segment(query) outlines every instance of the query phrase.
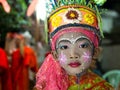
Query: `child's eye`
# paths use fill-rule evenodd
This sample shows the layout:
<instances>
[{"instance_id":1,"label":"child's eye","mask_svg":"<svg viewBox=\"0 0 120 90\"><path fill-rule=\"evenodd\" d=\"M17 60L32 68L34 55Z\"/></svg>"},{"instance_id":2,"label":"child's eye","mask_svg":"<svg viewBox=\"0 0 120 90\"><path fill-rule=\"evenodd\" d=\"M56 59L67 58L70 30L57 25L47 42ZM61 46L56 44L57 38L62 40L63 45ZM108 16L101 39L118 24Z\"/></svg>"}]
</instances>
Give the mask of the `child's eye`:
<instances>
[{"instance_id":1,"label":"child's eye","mask_svg":"<svg viewBox=\"0 0 120 90\"><path fill-rule=\"evenodd\" d=\"M79 48L85 48L89 47L89 44L88 43L84 43L80 45Z\"/></svg>"},{"instance_id":2,"label":"child's eye","mask_svg":"<svg viewBox=\"0 0 120 90\"><path fill-rule=\"evenodd\" d=\"M62 51L63 50L68 49L68 46L67 45L63 45L59 47Z\"/></svg>"}]
</instances>

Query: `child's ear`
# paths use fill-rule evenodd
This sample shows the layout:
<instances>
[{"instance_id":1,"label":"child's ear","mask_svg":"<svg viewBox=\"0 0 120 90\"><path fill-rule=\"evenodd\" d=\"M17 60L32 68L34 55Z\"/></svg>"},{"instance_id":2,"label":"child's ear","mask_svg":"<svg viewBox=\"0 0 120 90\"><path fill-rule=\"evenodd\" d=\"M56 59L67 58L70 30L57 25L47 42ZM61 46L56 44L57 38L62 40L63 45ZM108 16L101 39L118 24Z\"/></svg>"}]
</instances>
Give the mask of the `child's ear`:
<instances>
[{"instance_id":1,"label":"child's ear","mask_svg":"<svg viewBox=\"0 0 120 90\"><path fill-rule=\"evenodd\" d=\"M100 47L98 47L94 49L93 59L98 59L102 51L102 48Z\"/></svg>"},{"instance_id":2,"label":"child's ear","mask_svg":"<svg viewBox=\"0 0 120 90\"><path fill-rule=\"evenodd\" d=\"M58 58L57 52L55 50L51 52L55 60L56 59Z\"/></svg>"}]
</instances>

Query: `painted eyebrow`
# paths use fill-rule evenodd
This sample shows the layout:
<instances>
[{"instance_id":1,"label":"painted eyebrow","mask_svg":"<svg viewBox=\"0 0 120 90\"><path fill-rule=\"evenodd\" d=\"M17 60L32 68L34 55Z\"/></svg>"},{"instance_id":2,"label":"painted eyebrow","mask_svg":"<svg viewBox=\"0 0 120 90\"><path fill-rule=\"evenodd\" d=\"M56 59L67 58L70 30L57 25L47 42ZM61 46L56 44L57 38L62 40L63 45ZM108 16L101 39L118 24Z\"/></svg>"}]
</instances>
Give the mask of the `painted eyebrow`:
<instances>
[{"instance_id":1,"label":"painted eyebrow","mask_svg":"<svg viewBox=\"0 0 120 90\"><path fill-rule=\"evenodd\" d=\"M87 37L83 36L80 36L74 39L64 38L63 38L58 41L58 44L63 41L68 42L72 44L73 44L79 40L86 39L89 41L90 41Z\"/></svg>"},{"instance_id":2,"label":"painted eyebrow","mask_svg":"<svg viewBox=\"0 0 120 90\"><path fill-rule=\"evenodd\" d=\"M74 42L86 40L89 42L91 42L86 38L79 38Z\"/></svg>"},{"instance_id":3,"label":"painted eyebrow","mask_svg":"<svg viewBox=\"0 0 120 90\"><path fill-rule=\"evenodd\" d=\"M77 38L75 42L79 41L77 40L83 41L83 40L87 40L89 43L90 44L92 45L92 43L87 37L83 37L81 38ZM85 41L85 42L86 42L87 41Z\"/></svg>"},{"instance_id":4,"label":"painted eyebrow","mask_svg":"<svg viewBox=\"0 0 120 90\"><path fill-rule=\"evenodd\" d=\"M59 40L56 46L56 50L57 49L60 43L64 41L65 42L67 42L72 43L68 40L70 39L64 38L60 40Z\"/></svg>"},{"instance_id":5,"label":"painted eyebrow","mask_svg":"<svg viewBox=\"0 0 120 90\"><path fill-rule=\"evenodd\" d=\"M85 38L79 38L75 41L77 42L78 40L83 41L84 40L88 40L86 41L84 42L87 43L90 45L92 45L92 43L89 39ZM91 48L93 47L91 46L90 46ZM88 41L89 42L87 42L87 41Z\"/></svg>"},{"instance_id":6,"label":"painted eyebrow","mask_svg":"<svg viewBox=\"0 0 120 90\"><path fill-rule=\"evenodd\" d=\"M69 39L65 38L63 39L62 39L58 41L58 45L62 42L67 42L71 43L71 41Z\"/></svg>"}]
</instances>

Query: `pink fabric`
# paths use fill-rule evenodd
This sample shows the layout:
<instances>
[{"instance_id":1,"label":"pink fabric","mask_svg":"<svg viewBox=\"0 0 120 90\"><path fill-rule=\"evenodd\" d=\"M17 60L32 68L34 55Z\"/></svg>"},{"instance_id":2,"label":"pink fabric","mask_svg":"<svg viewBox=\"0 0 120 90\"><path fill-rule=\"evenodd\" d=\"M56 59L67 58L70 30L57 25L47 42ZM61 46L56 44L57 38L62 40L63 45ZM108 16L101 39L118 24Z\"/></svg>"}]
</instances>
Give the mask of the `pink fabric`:
<instances>
[{"instance_id":1,"label":"pink fabric","mask_svg":"<svg viewBox=\"0 0 120 90\"><path fill-rule=\"evenodd\" d=\"M91 40L95 47L98 47L99 43L99 41L97 35L94 35L96 34L92 31L81 27L67 27L69 28L64 28L64 29L59 31L52 37L51 46L52 50L56 50L55 49L56 42L59 37L65 33L72 32L79 32L83 34L89 38Z\"/></svg>"},{"instance_id":2,"label":"pink fabric","mask_svg":"<svg viewBox=\"0 0 120 90\"><path fill-rule=\"evenodd\" d=\"M36 81L36 86L34 86L38 89L36 90L67 90L68 86L68 79L67 75L64 71L60 66L58 62L53 58L52 54L49 54L46 58L44 62L38 72L36 77L37 83Z\"/></svg>"}]
</instances>

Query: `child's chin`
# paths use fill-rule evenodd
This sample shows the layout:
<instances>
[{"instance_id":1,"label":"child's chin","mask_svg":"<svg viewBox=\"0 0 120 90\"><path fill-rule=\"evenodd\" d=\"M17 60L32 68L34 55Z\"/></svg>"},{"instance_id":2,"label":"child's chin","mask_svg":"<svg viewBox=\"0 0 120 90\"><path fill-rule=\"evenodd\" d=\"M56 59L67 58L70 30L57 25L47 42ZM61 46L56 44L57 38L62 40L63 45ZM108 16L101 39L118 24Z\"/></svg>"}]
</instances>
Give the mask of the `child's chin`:
<instances>
[{"instance_id":1,"label":"child's chin","mask_svg":"<svg viewBox=\"0 0 120 90\"><path fill-rule=\"evenodd\" d=\"M68 72L66 72L70 75L75 75L76 76L78 74L82 73L82 71L74 71L76 70L72 71L72 70Z\"/></svg>"}]
</instances>

